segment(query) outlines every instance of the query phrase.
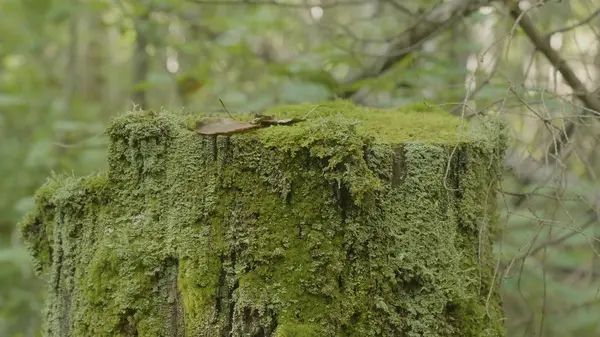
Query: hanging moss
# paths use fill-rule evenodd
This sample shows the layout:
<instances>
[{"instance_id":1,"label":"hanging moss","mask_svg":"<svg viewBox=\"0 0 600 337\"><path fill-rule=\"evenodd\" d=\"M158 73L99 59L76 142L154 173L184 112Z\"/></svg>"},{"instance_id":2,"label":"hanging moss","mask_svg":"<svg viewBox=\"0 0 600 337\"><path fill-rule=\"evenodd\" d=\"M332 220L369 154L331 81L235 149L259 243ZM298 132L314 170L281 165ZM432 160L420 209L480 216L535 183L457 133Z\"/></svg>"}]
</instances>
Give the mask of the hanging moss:
<instances>
[{"instance_id":1,"label":"hanging moss","mask_svg":"<svg viewBox=\"0 0 600 337\"><path fill-rule=\"evenodd\" d=\"M109 171L86 177L57 177L41 188L36 195L36 208L22 221L22 232L40 272L49 275L45 336L437 336L503 336L501 305L493 278L492 237L496 230L496 193L499 181L498 165L505 145L503 124L494 120L465 128L458 119L426 106L397 110L360 109L344 101L281 107L265 113L308 119L292 126L277 126L231 136L199 136L190 127L200 116L183 116L152 112L131 113L117 118L110 127Z\"/></svg>"}]
</instances>

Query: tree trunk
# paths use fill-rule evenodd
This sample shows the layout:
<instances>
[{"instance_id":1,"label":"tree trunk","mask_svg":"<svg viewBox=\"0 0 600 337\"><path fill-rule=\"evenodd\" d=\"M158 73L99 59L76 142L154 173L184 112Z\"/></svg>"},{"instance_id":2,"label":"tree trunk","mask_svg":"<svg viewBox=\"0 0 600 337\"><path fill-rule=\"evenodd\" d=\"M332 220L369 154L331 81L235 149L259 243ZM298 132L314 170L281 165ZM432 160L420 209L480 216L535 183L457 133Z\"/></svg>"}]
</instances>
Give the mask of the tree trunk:
<instances>
[{"instance_id":1,"label":"tree trunk","mask_svg":"<svg viewBox=\"0 0 600 337\"><path fill-rule=\"evenodd\" d=\"M499 165L505 147L503 124L493 118L463 130L459 119L428 107L414 107L400 111L384 111L354 107L345 101L277 108L267 113L310 118L294 125L279 125L234 135L201 136L190 127L199 117L150 112L131 113L117 118L108 129L110 140L108 172L80 178L57 177L38 190L36 208L23 221L22 233L36 261L37 271L50 277L44 336L301 336L504 336L492 241L497 229L496 196L500 178Z\"/></svg>"}]
</instances>

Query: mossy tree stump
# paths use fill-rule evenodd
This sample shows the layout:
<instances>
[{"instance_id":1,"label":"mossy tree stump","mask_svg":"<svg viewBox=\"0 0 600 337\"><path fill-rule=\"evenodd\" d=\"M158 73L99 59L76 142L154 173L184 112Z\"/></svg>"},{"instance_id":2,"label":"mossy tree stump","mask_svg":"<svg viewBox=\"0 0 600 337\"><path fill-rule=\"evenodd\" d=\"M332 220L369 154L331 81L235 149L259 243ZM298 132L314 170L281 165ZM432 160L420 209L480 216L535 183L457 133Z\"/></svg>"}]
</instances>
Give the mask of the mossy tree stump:
<instances>
[{"instance_id":1,"label":"mossy tree stump","mask_svg":"<svg viewBox=\"0 0 600 337\"><path fill-rule=\"evenodd\" d=\"M22 222L22 232L40 273L49 276L45 336L302 336L503 336L502 314L491 242L496 230L496 194L499 181L499 163L505 146L502 123L493 120L465 129L459 119L427 107L392 111L358 108L346 102L330 102L319 105L286 106L266 113L284 116L302 116L315 108L306 121L290 126L275 126L229 136L200 136L189 127L199 116L179 116L166 113L138 112L118 117L109 128L109 171L81 178L67 177L51 179L36 195L36 207Z\"/></svg>"}]
</instances>

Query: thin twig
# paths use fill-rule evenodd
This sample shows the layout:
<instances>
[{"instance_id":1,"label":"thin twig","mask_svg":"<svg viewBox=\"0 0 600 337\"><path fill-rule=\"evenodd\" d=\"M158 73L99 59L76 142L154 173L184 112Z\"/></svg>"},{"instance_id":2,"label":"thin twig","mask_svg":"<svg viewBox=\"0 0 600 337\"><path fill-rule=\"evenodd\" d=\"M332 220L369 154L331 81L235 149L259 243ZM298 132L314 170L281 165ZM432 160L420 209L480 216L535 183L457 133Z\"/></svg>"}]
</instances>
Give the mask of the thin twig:
<instances>
[{"instance_id":1,"label":"thin twig","mask_svg":"<svg viewBox=\"0 0 600 337\"><path fill-rule=\"evenodd\" d=\"M581 21L575 24L558 29L550 33L546 36L547 39L554 34L566 32L584 25L590 22L594 19L600 15L600 9L598 9L587 17Z\"/></svg>"},{"instance_id":2,"label":"thin twig","mask_svg":"<svg viewBox=\"0 0 600 337\"><path fill-rule=\"evenodd\" d=\"M231 119L235 119L233 117L228 110L225 105L223 101L220 98L218 99L224 109L228 115Z\"/></svg>"}]
</instances>

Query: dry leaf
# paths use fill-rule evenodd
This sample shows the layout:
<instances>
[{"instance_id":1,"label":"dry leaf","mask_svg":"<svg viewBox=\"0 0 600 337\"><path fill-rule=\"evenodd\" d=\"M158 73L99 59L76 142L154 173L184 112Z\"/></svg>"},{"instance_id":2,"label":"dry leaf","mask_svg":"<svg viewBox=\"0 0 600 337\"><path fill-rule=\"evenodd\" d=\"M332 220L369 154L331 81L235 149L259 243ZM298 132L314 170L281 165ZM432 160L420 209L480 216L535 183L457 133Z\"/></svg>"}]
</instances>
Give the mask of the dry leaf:
<instances>
[{"instance_id":1,"label":"dry leaf","mask_svg":"<svg viewBox=\"0 0 600 337\"><path fill-rule=\"evenodd\" d=\"M203 135L224 135L238 133L246 131L260 127L260 125L244 122L243 122L228 118L208 117L199 120L196 124L196 131Z\"/></svg>"},{"instance_id":2,"label":"dry leaf","mask_svg":"<svg viewBox=\"0 0 600 337\"><path fill-rule=\"evenodd\" d=\"M250 130L262 127L265 127L273 125L289 125L305 120L301 118L278 119L274 116L270 116L257 114L253 120L249 122L242 122L230 118L208 117L203 118L197 121L196 126L196 131L202 135L226 135L244 132Z\"/></svg>"},{"instance_id":3,"label":"dry leaf","mask_svg":"<svg viewBox=\"0 0 600 337\"><path fill-rule=\"evenodd\" d=\"M277 123L275 124L282 125L289 125L300 122L306 120L303 118L293 118L289 119L283 119L277 120Z\"/></svg>"},{"instance_id":4,"label":"dry leaf","mask_svg":"<svg viewBox=\"0 0 600 337\"><path fill-rule=\"evenodd\" d=\"M256 124L260 124L265 126L274 125L288 125L296 123L305 120L301 118L282 119L278 119L274 116L271 116L256 114L254 119L253 119L251 123Z\"/></svg>"},{"instance_id":5,"label":"dry leaf","mask_svg":"<svg viewBox=\"0 0 600 337\"><path fill-rule=\"evenodd\" d=\"M256 124L261 124L268 125L268 123L276 121L276 117L274 116L263 115L259 114L255 114L255 118L251 121L251 123Z\"/></svg>"}]
</instances>

